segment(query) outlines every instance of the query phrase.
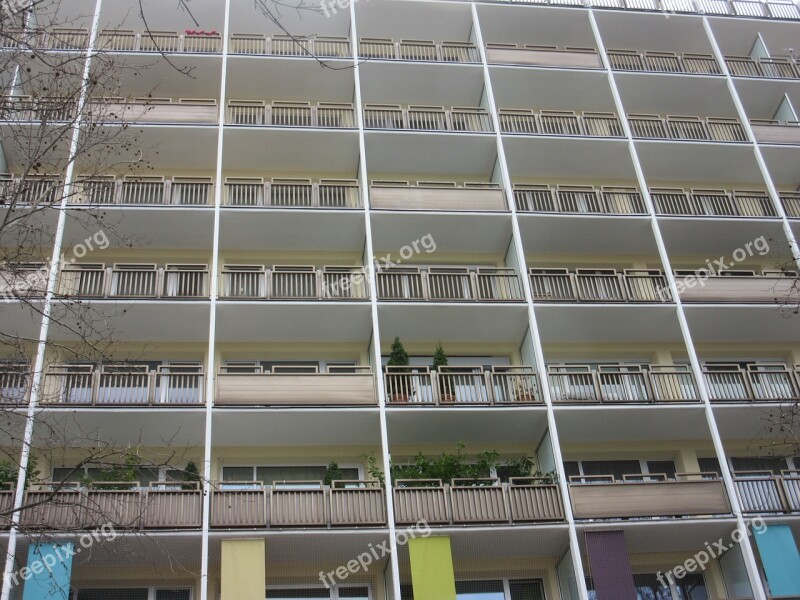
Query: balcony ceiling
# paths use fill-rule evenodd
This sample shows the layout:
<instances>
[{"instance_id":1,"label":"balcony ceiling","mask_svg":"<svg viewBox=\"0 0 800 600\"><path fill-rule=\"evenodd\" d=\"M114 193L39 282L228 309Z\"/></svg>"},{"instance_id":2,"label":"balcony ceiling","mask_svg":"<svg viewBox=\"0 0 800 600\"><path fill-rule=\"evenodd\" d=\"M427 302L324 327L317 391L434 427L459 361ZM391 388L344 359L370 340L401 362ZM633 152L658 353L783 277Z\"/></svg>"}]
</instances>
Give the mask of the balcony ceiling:
<instances>
[{"instance_id":1,"label":"balcony ceiling","mask_svg":"<svg viewBox=\"0 0 800 600\"><path fill-rule=\"evenodd\" d=\"M784 98L784 95L788 96L796 112L800 110L800 81L794 80L783 80L779 81L764 80L739 79L735 81L735 86L749 118L754 119L772 119Z\"/></svg>"},{"instance_id":2,"label":"balcony ceiling","mask_svg":"<svg viewBox=\"0 0 800 600\"><path fill-rule=\"evenodd\" d=\"M480 107L483 91L483 71L480 65L446 65L431 63L412 64L404 62L388 63L367 61L360 66L361 75L362 99L363 103L392 104L407 104L441 106L448 108L452 106L471 107Z\"/></svg>"},{"instance_id":3,"label":"balcony ceiling","mask_svg":"<svg viewBox=\"0 0 800 600\"><path fill-rule=\"evenodd\" d=\"M504 144L509 171L512 178L526 177L553 180L571 180L577 177L586 180L634 180L635 176L626 141L597 138L559 138L539 136L526 136L504 135Z\"/></svg>"},{"instance_id":4,"label":"balcony ceiling","mask_svg":"<svg viewBox=\"0 0 800 600\"><path fill-rule=\"evenodd\" d=\"M538 324L543 343L577 343L593 341L614 342L682 342L674 307L666 304L662 305L635 306L630 304L612 305L540 305L536 310Z\"/></svg>"},{"instance_id":5,"label":"balcony ceiling","mask_svg":"<svg viewBox=\"0 0 800 600\"><path fill-rule=\"evenodd\" d=\"M394 445L405 445L466 442L473 446L480 443L488 444L497 443L529 443L532 454L547 429L545 406L534 408L516 409L512 407L487 408L483 407L464 408L402 407L388 409L387 420L390 442Z\"/></svg>"},{"instance_id":6,"label":"balcony ceiling","mask_svg":"<svg viewBox=\"0 0 800 600\"><path fill-rule=\"evenodd\" d=\"M350 16L349 9L340 9L334 14L333 9L327 16L319 8L319 4L301 2L297 4L267 4L272 8L272 12L277 16L281 26L295 36L333 36L346 37L350 35ZM285 35L285 31L262 13L255 2L236 3L230 15L230 32L235 33L264 34L269 36L278 34ZM293 6L307 7L306 9L292 10Z\"/></svg>"},{"instance_id":7,"label":"balcony ceiling","mask_svg":"<svg viewBox=\"0 0 800 600\"><path fill-rule=\"evenodd\" d=\"M472 28L472 19L470 6L457 3L424 4L401 2L365 2L357 6L356 12L358 33L360 37L374 38L411 39L445 41L468 41Z\"/></svg>"},{"instance_id":8,"label":"balcony ceiling","mask_svg":"<svg viewBox=\"0 0 800 600\"><path fill-rule=\"evenodd\" d=\"M544 261L549 254L634 255L657 257L657 250L648 217L625 217L534 214L519 213L519 222L523 243L526 253L533 254L537 262Z\"/></svg>"},{"instance_id":9,"label":"balcony ceiling","mask_svg":"<svg viewBox=\"0 0 800 600\"><path fill-rule=\"evenodd\" d=\"M143 0L141 3L144 21L141 15L138 4L134 5L124 1L117 0L109 2L104 2L100 20L100 29L135 29L140 30L145 28L145 19L147 24L152 31L177 31L182 33L186 29L198 29L223 31L225 4L220 2L199 2L190 3L191 14L185 9L177 7L171 10L165 10L162 0Z\"/></svg>"},{"instance_id":10,"label":"balcony ceiling","mask_svg":"<svg viewBox=\"0 0 800 600\"><path fill-rule=\"evenodd\" d=\"M685 305L685 311L695 342L789 342L796 343L800 336L800 316L792 314L790 309L784 309L774 305L729 305L725 306L717 305Z\"/></svg>"},{"instance_id":11,"label":"balcony ceiling","mask_svg":"<svg viewBox=\"0 0 800 600\"><path fill-rule=\"evenodd\" d=\"M43 309L43 302L30 300L24 302L12 301L8 303L4 302L0 311L0 329L4 336L11 336L29 340L35 340L39 339L39 332L41 320L41 312ZM13 342L6 342L10 345Z\"/></svg>"},{"instance_id":12,"label":"balcony ceiling","mask_svg":"<svg viewBox=\"0 0 800 600\"><path fill-rule=\"evenodd\" d=\"M556 406L556 419L561 443L571 443L654 440L664 441L679 440L699 440L710 441L710 435L701 403L682 405L638 406L628 405L566 407Z\"/></svg>"},{"instance_id":13,"label":"balcony ceiling","mask_svg":"<svg viewBox=\"0 0 800 600\"><path fill-rule=\"evenodd\" d=\"M796 23L781 21L748 18L740 19L732 19L728 17L710 16L708 18L715 37L723 54L743 56L749 55L759 33L761 34L766 43L771 55L788 55L787 48L797 48L797 30Z\"/></svg>"},{"instance_id":14,"label":"balcony ceiling","mask_svg":"<svg viewBox=\"0 0 800 600\"><path fill-rule=\"evenodd\" d=\"M768 449L779 440L785 439L785 433L778 428L770 432L773 423L786 421L779 416L793 410L784 404L782 410L778 404L769 404L757 402L750 403L713 404L716 423L723 441L728 440L747 440L751 450L755 452L762 444L757 440L762 440L765 447L764 453L769 454Z\"/></svg>"},{"instance_id":15,"label":"balcony ceiling","mask_svg":"<svg viewBox=\"0 0 800 600\"><path fill-rule=\"evenodd\" d=\"M480 19L483 38L485 43L507 43L587 47L595 47L595 40L586 11L577 11L571 8L537 6L536 11L530 11L525 7L516 7L511 5L491 4L481 4L477 6Z\"/></svg>"}]
</instances>

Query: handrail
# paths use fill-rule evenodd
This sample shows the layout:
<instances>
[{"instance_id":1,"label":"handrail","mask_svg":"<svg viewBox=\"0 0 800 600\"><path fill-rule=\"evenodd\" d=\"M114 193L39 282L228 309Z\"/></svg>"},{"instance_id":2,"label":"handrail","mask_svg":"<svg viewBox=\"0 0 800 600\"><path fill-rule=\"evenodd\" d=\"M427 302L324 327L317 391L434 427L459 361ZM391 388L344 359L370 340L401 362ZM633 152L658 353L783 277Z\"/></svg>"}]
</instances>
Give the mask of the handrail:
<instances>
[{"instance_id":1,"label":"handrail","mask_svg":"<svg viewBox=\"0 0 800 600\"><path fill-rule=\"evenodd\" d=\"M98 35L97 48L107 52L152 52L175 53L220 53L222 49L222 42L220 34L214 31L210 32L197 32L189 30L185 33L156 31L138 32L131 30L101 30Z\"/></svg>"},{"instance_id":2,"label":"handrail","mask_svg":"<svg viewBox=\"0 0 800 600\"><path fill-rule=\"evenodd\" d=\"M459 63L476 63L481 61L476 46L470 42L459 42L449 41L437 42L425 40L400 40L368 38L360 38L359 43L359 57L363 59L421 61Z\"/></svg>"},{"instance_id":3,"label":"handrail","mask_svg":"<svg viewBox=\"0 0 800 600\"><path fill-rule=\"evenodd\" d=\"M627 269L621 274L615 269L577 269L573 272L563 268L541 268L533 267L528 270L534 302L673 302L664 273L657 269Z\"/></svg>"},{"instance_id":4,"label":"handrail","mask_svg":"<svg viewBox=\"0 0 800 600\"><path fill-rule=\"evenodd\" d=\"M607 53L611 64L611 68L616 70L662 72L690 74L721 75L722 71L712 55L689 53L675 53L648 51L624 50L609 49Z\"/></svg>"},{"instance_id":5,"label":"handrail","mask_svg":"<svg viewBox=\"0 0 800 600\"><path fill-rule=\"evenodd\" d=\"M738 119L732 118L705 117L691 116L636 114L632 113L627 116L631 126L633 137L639 139L665 139L739 143L748 141L744 129Z\"/></svg>"},{"instance_id":6,"label":"handrail","mask_svg":"<svg viewBox=\"0 0 800 600\"><path fill-rule=\"evenodd\" d=\"M406 301L458 302L468 301L477 302L517 302L523 300L522 290L517 272L511 268L485 267L403 267L380 271L377 276L378 296L379 300Z\"/></svg>"},{"instance_id":7,"label":"handrail","mask_svg":"<svg viewBox=\"0 0 800 600\"><path fill-rule=\"evenodd\" d=\"M351 129L355 127L355 112L352 103L340 103L318 102L313 105L309 102L295 102L273 101L269 103L257 100L229 100L225 116L225 124L239 126L278 126L282 127L337 128Z\"/></svg>"},{"instance_id":8,"label":"handrail","mask_svg":"<svg viewBox=\"0 0 800 600\"><path fill-rule=\"evenodd\" d=\"M307 208L335 209L353 209L362 207L359 184L356 180L322 179L317 182L306 180L273 179L272 181L264 181L259 178L225 178L225 193L223 197L223 206L242 207Z\"/></svg>"},{"instance_id":9,"label":"handrail","mask_svg":"<svg viewBox=\"0 0 800 600\"><path fill-rule=\"evenodd\" d=\"M579 114L572 111L540 110L524 109L509 109L499 108L498 113L501 132L510 134L574 136L589 137L611 137L615 138L624 137L621 125L616 115L612 113L599 113L585 111Z\"/></svg>"},{"instance_id":10,"label":"handrail","mask_svg":"<svg viewBox=\"0 0 800 600\"><path fill-rule=\"evenodd\" d=\"M439 106L391 105L365 104L364 109L365 129L399 129L421 131L440 131L482 133L490 133L492 129L492 122L489 114L485 108L477 107L451 107L447 108Z\"/></svg>"},{"instance_id":11,"label":"handrail","mask_svg":"<svg viewBox=\"0 0 800 600\"><path fill-rule=\"evenodd\" d=\"M222 284L219 296L221 299L298 300L363 300L368 299L366 270L360 266L325 266L321 268L310 266L299 266L225 265L222 270Z\"/></svg>"},{"instance_id":12,"label":"handrail","mask_svg":"<svg viewBox=\"0 0 800 600\"><path fill-rule=\"evenodd\" d=\"M153 265L129 265L108 267L90 264L82 266L78 263L64 266L59 275L58 294L65 297L92 298L133 298L199 300L208 299L209 271L205 265L180 265L161 267Z\"/></svg>"}]
</instances>

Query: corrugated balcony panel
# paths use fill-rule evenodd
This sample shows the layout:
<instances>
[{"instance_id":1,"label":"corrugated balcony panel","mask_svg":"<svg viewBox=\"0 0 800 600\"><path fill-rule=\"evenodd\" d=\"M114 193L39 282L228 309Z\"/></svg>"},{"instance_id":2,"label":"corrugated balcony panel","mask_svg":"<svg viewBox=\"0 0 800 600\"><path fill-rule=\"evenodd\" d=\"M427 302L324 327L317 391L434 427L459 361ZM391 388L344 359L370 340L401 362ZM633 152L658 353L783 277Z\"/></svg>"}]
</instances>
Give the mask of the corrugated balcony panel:
<instances>
[{"instance_id":1,"label":"corrugated balcony panel","mask_svg":"<svg viewBox=\"0 0 800 600\"><path fill-rule=\"evenodd\" d=\"M574 514L576 519L605 519L684 516L720 515L730 514L730 506L721 480L701 479L685 479L673 481L630 481L609 483L598 481L602 476L592 479L597 483L576 483L574 476L570 486L570 492ZM687 478L696 474L677 474ZM640 477L652 478L652 476L644 475ZM588 477L583 477L584 480L593 480Z\"/></svg>"},{"instance_id":2,"label":"corrugated balcony panel","mask_svg":"<svg viewBox=\"0 0 800 600\"><path fill-rule=\"evenodd\" d=\"M143 519L143 528L199 528L202 524L202 490L165 490L152 487L147 492L144 500Z\"/></svg>"},{"instance_id":3,"label":"corrugated balcony panel","mask_svg":"<svg viewBox=\"0 0 800 600\"><path fill-rule=\"evenodd\" d=\"M448 524L451 520L447 494L441 480L395 480L394 501L395 519L398 524L412 524L424 520L431 524Z\"/></svg>"},{"instance_id":4,"label":"corrugated balcony panel","mask_svg":"<svg viewBox=\"0 0 800 600\"><path fill-rule=\"evenodd\" d=\"M0 510L5 514L9 514L13 510L15 494L13 487L5 486L7 489L0 490ZM10 519L3 519L0 523L0 529L8 529L10 526Z\"/></svg>"},{"instance_id":5,"label":"corrugated balcony panel","mask_svg":"<svg viewBox=\"0 0 800 600\"><path fill-rule=\"evenodd\" d=\"M25 494L24 504L29 507L22 511L20 521L23 526L34 529L44 528L49 529L73 530L81 528L84 515L83 505L84 501L82 492L75 490L58 492L51 498L53 492L49 490L28 490Z\"/></svg>"},{"instance_id":6,"label":"corrugated balcony panel","mask_svg":"<svg viewBox=\"0 0 800 600\"><path fill-rule=\"evenodd\" d=\"M219 115L219 109L214 100L202 100L182 99L177 102L136 101L122 102L94 102L89 104L88 110L92 111L92 118L104 122L131 122L147 124L209 125L218 123Z\"/></svg>"},{"instance_id":7,"label":"corrugated balcony panel","mask_svg":"<svg viewBox=\"0 0 800 600\"><path fill-rule=\"evenodd\" d=\"M800 122L783 122L775 120L758 120L752 119L751 124L753 134L759 143L776 144L800 144Z\"/></svg>"},{"instance_id":8,"label":"corrugated balcony panel","mask_svg":"<svg viewBox=\"0 0 800 600\"><path fill-rule=\"evenodd\" d=\"M320 487L313 489L288 489L275 488L271 490L270 501L270 522L273 527L290 527L295 526L300 527L325 526L327 522L326 499L325 491L320 482L290 482L294 485L304 483Z\"/></svg>"},{"instance_id":9,"label":"corrugated balcony panel","mask_svg":"<svg viewBox=\"0 0 800 600\"><path fill-rule=\"evenodd\" d=\"M386 512L384 490L374 481L333 481L328 492L330 499L330 521L332 526L351 526L382 525L386 524Z\"/></svg>"},{"instance_id":10,"label":"corrugated balcony panel","mask_svg":"<svg viewBox=\"0 0 800 600\"><path fill-rule=\"evenodd\" d=\"M528 478L511 478L508 488L509 505L511 518L514 523L553 521L564 521L564 512L558 485L546 479Z\"/></svg>"},{"instance_id":11,"label":"corrugated balcony panel","mask_svg":"<svg viewBox=\"0 0 800 600\"><path fill-rule=\"evenodd\" d=\"M89 489L85 495L82 525L87 528L98 527L108 523L119 529L139 529L140 521L142 514L142 493L138 490L124 490L102 489L107 486L116 487L109 483L97 484L97 489ZM118 486L127 486L134 485L138 487L138 482L120 482Z\"/></svg>"},{"instance_id":12,"label":"corrugated balcony panel","mask_svg":"<svg viewBox=\"0 0 800 600\"><path fill-rule=\"evenodd\" d=\"M265 487L249 482L241 482L241 486L247 489L215 489L211 492L210 515L210 527L266 527L267 520L268 491ZM238 487L237 482L225 482L224 486L231 486Z\"/></svg>"},{"instance_id":13,"label":"corrugated balcony panel","mask_svg":"<svg viewBox=\"0 0 800 600\"><path fill-rule=\"evenodd\" d=\"M491 523L507 522L509 516L505 501L504 488L497 479L474 480L464 480L454 479L450 490L454 523L458 524Z\"/></svg>"},{"instance_id":14,"label":"corrugated balcony panel","mask_svg":"<svg viewBox=\"0 0 800 600\"><path fill-rule=\"evenodd\" d=\"M734 485L744 513L757 514L783 513L789 511L783 488L782 478L773 474L769 471L740 471L734 473Z\"/></svg>"}]
</instances>

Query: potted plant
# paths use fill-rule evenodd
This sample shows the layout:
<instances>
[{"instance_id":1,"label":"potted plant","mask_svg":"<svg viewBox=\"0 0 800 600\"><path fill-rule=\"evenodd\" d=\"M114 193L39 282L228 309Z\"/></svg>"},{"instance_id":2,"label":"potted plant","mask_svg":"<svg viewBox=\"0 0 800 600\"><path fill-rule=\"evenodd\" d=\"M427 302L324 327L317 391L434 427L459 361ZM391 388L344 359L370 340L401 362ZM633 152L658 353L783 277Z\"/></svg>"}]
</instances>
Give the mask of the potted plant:
<instances>
[{"instance_id":1,"label":"potted plant","mask_svg":"<svg viewBox=\"0 0 800 600\"><path fill-rule=\"evenodd\" d=\"M454 403L456 399L455 395L451 393L451 391L445 383L441 376L442 374L440 368L448 366L448 359L440 342L439 342L434 352L432 370L437 372L439 395L441 403Z\"/></svg>"},{"instance_id":2,"label":"potted plant","mask_svg":"<svg viewBox=\"0 0 800 600\"><path fill-rule=\"evenodd\" d=\"M392 344L390 354L387 363L389 370L397 374L408 373L410 369L404 368L409 366L409 356L398 336L396 336ZM391 402L400 403L409 401L410 392L413 394L411 387L410 378L401 377L397 377L402 384L398 386L393 386L394 390L391 394Z\"/></svg>"},{"instance_id":3,"label":"potted plant","mask_svg":"<svg viewBox=\"0 0 800 600\"><path fill-rule=\"evenodd\" d=\"M196 490L201 479L198 467L193 461L189 461L184 469L183 478L182 489L187 490Z\"/></svg>"},{"instance_id":4,"label":"potted plant","mask_svg":"<svg viewBox=\"0 0 800 600\"><path fill-rule=\"evenodd\" d=\"M332 486L334 481L341 481L344 477L342 472L339 466L336 462L332 461L327 465L324 477L323 484L326 486Z\"/></svg>"}]
</instances>

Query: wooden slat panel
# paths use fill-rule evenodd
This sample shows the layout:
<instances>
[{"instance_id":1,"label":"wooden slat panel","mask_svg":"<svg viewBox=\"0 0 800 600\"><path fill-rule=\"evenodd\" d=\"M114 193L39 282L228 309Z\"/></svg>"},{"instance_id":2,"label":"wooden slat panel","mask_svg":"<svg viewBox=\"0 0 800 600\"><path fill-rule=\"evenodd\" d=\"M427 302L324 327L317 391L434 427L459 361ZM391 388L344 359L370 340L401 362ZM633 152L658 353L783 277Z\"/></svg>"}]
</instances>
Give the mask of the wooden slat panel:
<instances>
[{"instance_id":1,"label":"wooden slat panel","mask_svg":"<svg viewBox=\"0 0 800 600\"><path fill-rule=\"evenodd\" d=\"M148 123L172 123L189 124L196 123L200 124L217 123L218 115L218 107L214 105L168 104L158 104L148 105L131 103L133 104L110 104L102 106L100 114L105 121L130 121Z\"/></svg>"},{"instance_id":2,"label":"wooden slat panel","mask_svg":"<svg viewBox=\"0 0 800 600\"><path fill-rule=\"evenodd\" d=\"M520 64L538 66L550 66L584 68L601 68L602 64L599 55L592 53L524 49L502 48L487 48L486 53L488 63L511 64Z\"/></svg>"},{"instance_id":3,"label":"wooden slat panel","mask_svg":"<svg viewBox=\"0 0 800 600\"><path fill-rule=\"evenodd\" d=\"M759 124L753 124L752 127L754 136L758 142L767 143L790 144L800 144L800 126L775 125Z\"/></svg>"},{"instance_id":4,"label":"wooden slat panel","mask_svg":"<svg viewBox=\"0 0 800 600\"><path fill-rule=\"evenodd\" d=\"M429 210L467 211L486 210L505 211L506 207L502 190L498 189L452 188L399 187L379 187L371 187L370 198L373 208L382 209Z\"/></svg>"},{"instance_id":5,"label":"wooden slat panel","mask_svg":"<svg viewBox=\"0 0 800 600\"><path fill-rule=\"evenodd\" d=\"M219 374L216 403L220 405L376 405L373 375L368 373L356 374L251 374Z\"/></svg>"},{"instance_id":6,"label":"wooden slat panel","mask_svg":"<svg viewBox=\"0 0 800 600\"><path fill-rule=\"evenodd\" d=\"M749 277L723 276L709 278L702 283L696 282L692 287L686 286L681 286L682 277L676 278L682 300L686 301L707 302L783 302L791 295L794 278L768 277Z\"/></svg>"},{"instance_id":7,"label":"wooden slat panel","mask_svg":"<svg viewBox=\"0 0 800 600\"><path fill-rule=\"evenodd\" d=\"M721 481L715 480L689 481L646 482L605 484L571 484L570 491L575 517L580 519L591 518L611 518L672 516L679 515L703 515L726 514L731 511Z\"/></svg>"}]
</instances>

